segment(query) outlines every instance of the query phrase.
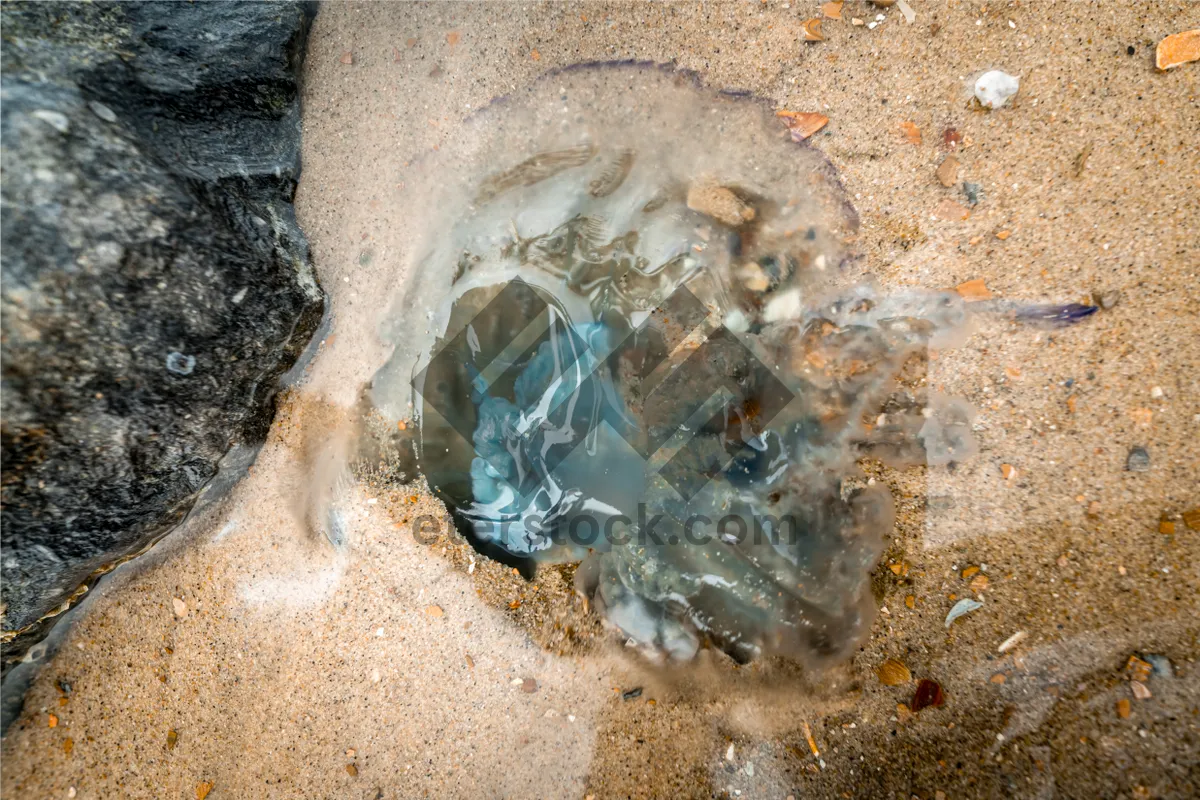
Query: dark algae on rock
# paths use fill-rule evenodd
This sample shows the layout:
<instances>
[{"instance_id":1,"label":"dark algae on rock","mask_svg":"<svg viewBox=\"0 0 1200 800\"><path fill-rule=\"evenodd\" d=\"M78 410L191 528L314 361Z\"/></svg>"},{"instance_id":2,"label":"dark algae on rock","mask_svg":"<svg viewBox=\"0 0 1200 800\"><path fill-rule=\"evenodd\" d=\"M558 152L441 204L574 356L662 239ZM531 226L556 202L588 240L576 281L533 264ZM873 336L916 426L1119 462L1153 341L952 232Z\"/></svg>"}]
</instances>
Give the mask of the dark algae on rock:
<instances>
[{"instance_id":1,"label":"dark algae on rock","mask_svg":"<svg viewBox=\"0 0 1200 800\"><path fill-rule=\"evenodd\" d=\"M143 4L6 3L2 8L3 264L3 657L5 672L99 574L150 545L184 517L232 445L254 446L266 436L280 376L294 364L321 318L325 304L291 205L299 168L299 71L314 5L291 3Z\"/></svg>"}]
</instances>

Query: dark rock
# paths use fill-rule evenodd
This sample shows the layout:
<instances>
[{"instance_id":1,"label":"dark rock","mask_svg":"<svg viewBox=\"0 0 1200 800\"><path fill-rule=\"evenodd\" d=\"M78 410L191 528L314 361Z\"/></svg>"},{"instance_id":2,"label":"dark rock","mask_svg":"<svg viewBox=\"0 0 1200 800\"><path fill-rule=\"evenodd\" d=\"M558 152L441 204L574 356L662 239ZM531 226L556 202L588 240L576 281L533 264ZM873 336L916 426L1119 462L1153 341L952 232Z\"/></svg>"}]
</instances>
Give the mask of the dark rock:
<instances>
[{"instance_id":1,"label":"dark rock","mask_svg":"<svg viewBox=\"0 0 1200 800\"><path fill-rule=\"evenodd\" d=\"M299 169L299 72L313 7L304 3L4 3L2 15L2 252L3 658L5 669L48 629L54 615L110 566L141 551L183 518L231 446L260 443L269 427L279 376L292 366L320 321L324 305L291 204Z\"/></svg>"}]
</instances>

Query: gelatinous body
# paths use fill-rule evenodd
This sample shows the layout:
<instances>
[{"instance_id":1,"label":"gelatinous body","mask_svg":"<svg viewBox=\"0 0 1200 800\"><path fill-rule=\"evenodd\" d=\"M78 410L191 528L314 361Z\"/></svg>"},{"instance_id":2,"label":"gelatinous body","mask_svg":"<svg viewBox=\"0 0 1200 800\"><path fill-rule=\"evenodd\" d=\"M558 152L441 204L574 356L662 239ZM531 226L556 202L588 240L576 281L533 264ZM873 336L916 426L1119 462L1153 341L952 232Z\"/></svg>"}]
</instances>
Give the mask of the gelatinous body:
<instances>
[{"instance_id":1,"label":"gelatinous body","mask_svg":"<svg viewBox=\"0 0 1200 800\"><path fill-rule=\"evenodd\" d=\"M648 65L602 65L553 74L480 113L425 165L431 207L413 276L393 317L429 321L428 337L397 336L397 353L375 378L372 400L398 417L411 396L419 413L421 470L480 549L511 561L580 562L577 585L622 635L654 657L685 660L710 643L743 660L774 653L805 659L842 657L857 644L871 618L867 580L892 521L890 494L864 481L854 461L865 453L896 462L948 462L970 454L970 410L959 402L897 393L895 377L906 360L960 325L960 299L946 293L883 297L840 280L857 221L830 166L816 148L793 142L768 109L753 99L709 92L688 75Z\"/></svg>"}]
</instances>

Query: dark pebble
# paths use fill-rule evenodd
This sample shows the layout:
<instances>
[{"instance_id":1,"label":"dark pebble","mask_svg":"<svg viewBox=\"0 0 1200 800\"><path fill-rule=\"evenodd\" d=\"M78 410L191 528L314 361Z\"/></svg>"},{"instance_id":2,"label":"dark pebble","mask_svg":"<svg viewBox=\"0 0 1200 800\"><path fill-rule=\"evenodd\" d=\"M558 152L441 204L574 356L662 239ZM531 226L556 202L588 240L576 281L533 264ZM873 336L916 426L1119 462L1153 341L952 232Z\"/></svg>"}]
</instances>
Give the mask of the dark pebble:
<instances>
[{"instance_id":1,"label":"dark pebble","mask_svg":"<svg viewBox=\"0 0 1200 800\"><path fill-rule=\"evenodd\" d=\"M638 687L624 692L622 695L622 699L626 701L638 698L642 695L643 691L642 687Z\"/></svg>"},{"instance_id":2,"label":"dark pebble","mask_svg":"<svg viewBox=\"0 0 1200 800\"><path fill-rule=\"evenodd\" d=\"M1147 450L1142 447L1134 447L1128 452L1126 467L1128 471L1143 472L1150 470L1150 456Z\"/></svg>"}]
</instances>

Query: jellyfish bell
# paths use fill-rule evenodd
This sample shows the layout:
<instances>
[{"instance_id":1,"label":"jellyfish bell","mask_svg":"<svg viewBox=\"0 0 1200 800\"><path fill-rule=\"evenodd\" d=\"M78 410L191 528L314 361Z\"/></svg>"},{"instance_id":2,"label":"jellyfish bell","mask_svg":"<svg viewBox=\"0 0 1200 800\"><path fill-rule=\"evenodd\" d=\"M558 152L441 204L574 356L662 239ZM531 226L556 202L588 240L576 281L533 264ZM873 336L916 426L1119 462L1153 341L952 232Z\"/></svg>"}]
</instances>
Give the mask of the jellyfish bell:
<instances>
[{"instance_id":1,"label":"jellyfish bell","mask_svg":"<svg viewBox=\"0 0 1200 800\"><path fill-rule=\"evenodd\" d=\"M829 161L810 143L795 142L764 101L706 89L694 75L655 64L591 64L554 72L477 113L414 166L411 189L424 200L405 223L414 234L408 271L381 329L395 349L372 382L370 401L380 413L401 419L411 403L418 419L420 469L474 547L529 574L538 563L581 562L576 587L622 638L659 663L690 661L703 646L715 647L742 661L775 654L816 664L845 657L858 644L873 618L868 579L892 523L890 496L882 487L865 485L855 463L870 435L862 420L886 401L907 358L961 323L960 304L940 293L893 299L856 285L847 275L857 218ZM940 426L898 425L877 449L910 455L931 442L967 449L956 417Z\"/></svg>"}]
</instances>

